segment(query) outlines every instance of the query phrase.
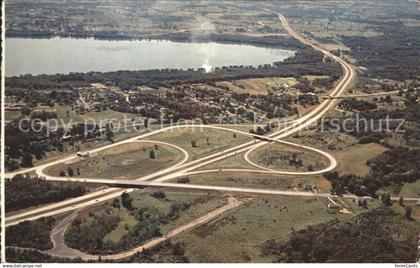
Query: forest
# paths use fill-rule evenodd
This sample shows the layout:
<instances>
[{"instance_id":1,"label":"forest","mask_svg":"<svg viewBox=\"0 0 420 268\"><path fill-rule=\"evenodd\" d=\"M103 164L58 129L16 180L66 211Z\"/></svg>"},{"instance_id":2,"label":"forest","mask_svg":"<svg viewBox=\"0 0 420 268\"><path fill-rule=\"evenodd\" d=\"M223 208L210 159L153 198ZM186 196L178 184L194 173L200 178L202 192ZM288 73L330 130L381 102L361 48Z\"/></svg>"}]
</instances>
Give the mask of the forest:
<instances>
[{"instance_id":1,"label":"forest","mask_svg":"<svg viewBox=\"0 0 420 268\"><path fill-rule=\"evenodd\" d=\"M38 220L32 221L25 221L13 226L6 228L6 246L13 246L25 248L33 248L42 250L46 250L51 249L53 245L50 239L50 233L55 223L54 218L50 217L46 217Z\"/></svg>"},{"instance_id":2,"label":"forest","mask_svg":"<svg viewBox=\"0 0 420 268\"><path fill-rule=\"evenodd\" d=\"M411 263L416 261L417 237L419 230L419 226L412 220L394 212L393 210L387 207L381 207L362 214L344 222L340 222L336 220L314 226L292 233L290 237L286 242L270 240L263 244L261 251L263 255L273 256L277 258L277 262L303 263L320 263L324 262L337 263Z\"/></svg>"},{"instance_id":3,"label":"forest","mask_svg":"<svg viewBox=\"0 0 420 268\"><path fill-rule=\"evenodd\" d=\"M87 189L82 185L77 183L57 182L50 182L40 177L27 175L17 175L11 179L6 179L5 184L6 195L5 198L5 207L8 212L20 209L22 209L39 205L63 200L67 198L80 196L87 192Z\"/></svg>"}]
</instances>

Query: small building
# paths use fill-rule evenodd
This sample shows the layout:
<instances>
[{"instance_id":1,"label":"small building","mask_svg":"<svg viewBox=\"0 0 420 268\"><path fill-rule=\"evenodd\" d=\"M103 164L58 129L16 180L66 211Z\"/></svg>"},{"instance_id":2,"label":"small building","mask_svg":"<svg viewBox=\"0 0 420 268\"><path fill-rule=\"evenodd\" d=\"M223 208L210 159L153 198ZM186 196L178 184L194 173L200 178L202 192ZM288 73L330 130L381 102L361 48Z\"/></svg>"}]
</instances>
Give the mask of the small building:
<instances>
[{"instance_id":1,"label":"small building","mask_svg":"<svg viewBox=\"0 0 420 268\"><path fill-rule=\"evenodd\" d=\"M66 141L70 139L72 136L73 135L63 135L61 138L62 141Z\"/></svg>"},{"instance_id":2,"label":"small building","mask_svg":"<svg viewBox=\"0 0 420 268\"><path fill-rule=\"evenodd\" d=\"M305 184L304 187L305 190L308 191L312 191L316 190L316 185L309 184Z\"/></svg>"},{"instance_id":3,"label":"small building","mask_svg":"<svg viewBox=\"0 0 420 268\"><path fill-rule=\"evenodd\" d=\"M341 206L337 204L331 203L329 203L328 206L329 209L334 210L340 210L341 208Z\"/></svg>"},{"instance_id":4,"label":"small building","mask_svg":"<svg viewBox=\"0 0 420 268\"><path fill-rule=\"evenodd\" d=\"M84 159L89 157L89 152L84 153L80 152L78 152L75 154L79 157L83 158Z\"/></svg>"}]
</instances>

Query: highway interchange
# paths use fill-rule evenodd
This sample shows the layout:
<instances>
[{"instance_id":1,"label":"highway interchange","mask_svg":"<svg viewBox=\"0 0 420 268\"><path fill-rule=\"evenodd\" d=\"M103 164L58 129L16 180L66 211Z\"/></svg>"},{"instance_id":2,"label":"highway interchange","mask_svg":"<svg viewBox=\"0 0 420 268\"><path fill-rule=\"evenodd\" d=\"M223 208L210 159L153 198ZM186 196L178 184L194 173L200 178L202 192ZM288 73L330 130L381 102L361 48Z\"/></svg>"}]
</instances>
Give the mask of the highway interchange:
<instances>
[{"instance_id":1,"label":"highway interchange","mask_svg":"<svg viewBox=\"0 0 420 268\"><path fill-rule=\"evenodd\" d=\"M145 142L170 146L180 151L183 156L181 161L170 167L134 180L117 180L82 178L70 178L51 176L44 173L45 169L54 165L65 163L69 161L77 161L78 157L74 155L34 167L16 172L6 174L7 179L19 174L34 172L47 180L105 184L111 185L110 188L94 192L75 198L23 212L6 218L6 226L14 225L26 220L35 220L42 217L55 215L84 208L118 197L124 192L130 192L139 187L153 187L227 192L238 193L307 196L331 197L330 193L325 193L305 191L295 191L219 186L176 183L166 182L173 179L190 175L226 172L248 172L291 175L317 175L336 169L337 161L330 153L314 148L281 140L311 126L335 107L339 98L350 86L356 75L354 67L344 60L318 45L311 43L292 29L283 15L278 14L279 19L290 36L302 43L311 47L336 62L341 66L343 73L339 80L329 94L329 98L324 99L318 106L306 114L295 120L290 122L284 127L264 136L257 135L242 131L214 125L187 125L181 127L210 128L233 132L242 135L251 136L256 139L225 149L218 151L191 161L188 152L182 148L173 144L147 139L156 134L180 127L172 126L163 128L89 151L91 155L113 147L135 142ZM250 159L250 155L258 148L274 143L280 143L301 150L310 151L320 155L329 162L327 166L320 170L301 172L282 171L270 169L259 165ZM239 154L244 154L245 161L255 168L246 169L220 169L198 170L197 169L233 156ZM345 198L358 198L353 195L344 195Z\"/></svg>"}]
</instances>

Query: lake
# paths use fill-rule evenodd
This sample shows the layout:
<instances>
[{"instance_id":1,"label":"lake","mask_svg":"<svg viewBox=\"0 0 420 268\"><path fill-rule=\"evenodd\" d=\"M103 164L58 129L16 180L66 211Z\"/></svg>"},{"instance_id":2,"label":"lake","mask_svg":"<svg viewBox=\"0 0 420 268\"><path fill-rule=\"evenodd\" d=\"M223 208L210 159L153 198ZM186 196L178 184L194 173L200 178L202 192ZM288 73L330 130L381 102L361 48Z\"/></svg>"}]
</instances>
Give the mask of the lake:
<instances>
[{"instance_id":1,"label":"lake","mask_svg":"<svg viewBox=\"0 0 420 268\"><path fill-rule=\"evenodd\" d=\"M6 66L5 71L7 76L14 76L24 74L48 74L77 72L131 70L163 69L168 68L173 69L204 68L208 71L215 67L234 65L252 65L269 64L294 56L295 51L273 48L259 47L248 45L225 44L212 42L202 43L194 43L152 40L99 40L91 38L85 39L62 38L57 37L48 39L18 38L6 38L6 47L5 54Z\"/></svg>"}]
</instances>

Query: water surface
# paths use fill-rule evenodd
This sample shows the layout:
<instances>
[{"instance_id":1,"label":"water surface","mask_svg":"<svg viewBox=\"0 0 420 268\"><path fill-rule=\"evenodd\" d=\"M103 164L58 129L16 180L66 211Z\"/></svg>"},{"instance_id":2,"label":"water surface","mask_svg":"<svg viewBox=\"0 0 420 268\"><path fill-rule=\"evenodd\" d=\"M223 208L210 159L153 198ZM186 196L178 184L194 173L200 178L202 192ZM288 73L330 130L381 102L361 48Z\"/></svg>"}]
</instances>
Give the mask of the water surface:
<instances>
[{"instance_id":1,"label":"water surface","mask_svg":"<svg viewBox=\"0 0 420 268\"><path fill-rule=\"evenodd\" d=\"M18 38L6 38L6 76L12 76L24 74L45 74L98 71L164 69L169 68L174 69L203 68L210 70L215 67L234 65L251 65L270 64L294 56L294 51L273 48L257 47L249 45L224 44L211 42L205 43L190 43L153 40L117 40L113 41L107 40L61 38L57 37L48 39Z\"/></svg>"}]
</instances>

